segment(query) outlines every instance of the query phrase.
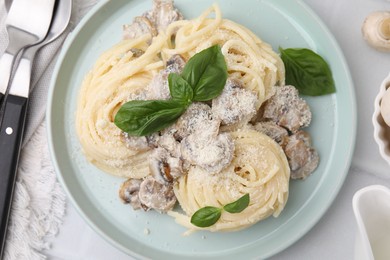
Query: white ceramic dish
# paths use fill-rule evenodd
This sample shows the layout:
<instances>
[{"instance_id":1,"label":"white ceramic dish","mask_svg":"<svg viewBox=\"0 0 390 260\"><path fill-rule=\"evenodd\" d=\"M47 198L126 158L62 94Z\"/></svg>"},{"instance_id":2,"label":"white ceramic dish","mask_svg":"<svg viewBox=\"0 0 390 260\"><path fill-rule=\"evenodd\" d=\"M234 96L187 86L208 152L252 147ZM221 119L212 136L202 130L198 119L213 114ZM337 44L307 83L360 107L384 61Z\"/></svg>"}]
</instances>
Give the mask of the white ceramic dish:
<instances>
[{"instance_id":1,"label":"white ceramic dish","mask_svg":"<svg viewBox=\"0 0 390 260\"><path fill-rule=\"evenodd\" d=\"M390 86L390 73L383 81L380 87L379 92L375 99L375 104L374 102L375 109L373 115L372 120L374 127L374 138L378 145L380 154L385 161L390 165L390 126L387 125L383 119L380 107L383 95L387 92L386 91ZM382 176L385 177L390 178L390 174Z\"/></svg>"},{"instance_id":2,"label":"white ceramic dish","mask_svg":"<svg viewBox=\"0 0 390 260\"><path fill-rule=\"evenodd\" d=\"M361 189L355 193L352 204L357 224L358 230L356 238L355 251L355 260L381 260L390 259L390 250L388 246L390 242L390 189L380 185L373 185Z\"/></svg>"}]
</instances>

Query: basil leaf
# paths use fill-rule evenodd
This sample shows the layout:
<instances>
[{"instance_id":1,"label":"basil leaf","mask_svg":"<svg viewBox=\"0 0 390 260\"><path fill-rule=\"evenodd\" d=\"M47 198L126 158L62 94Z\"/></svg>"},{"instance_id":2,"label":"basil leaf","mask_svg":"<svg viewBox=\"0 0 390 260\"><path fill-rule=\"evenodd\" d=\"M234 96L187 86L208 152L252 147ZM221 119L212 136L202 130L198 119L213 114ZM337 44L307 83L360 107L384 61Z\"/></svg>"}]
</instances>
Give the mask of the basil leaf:
<instances>
[{"instance_id":1,"label":"basil leaf","mask_svg":"<svg viewBox=\"0 0 390 260\"><path fill-rule=\"evenodd\" d=\"M165 128L174 123L184 112L186 107L182 102L174 100L150 100L146 101L140 100L134 100L126 103L120 108L115 117L114 122L121 130L135 136L143 136L148 135Z\"/></svg>"},{"instance_id":2,"label":"basil leaf","mask_svg":"<svg viewBox=\"0 0 390 260\"><path fill-rule=\"evenodd\" d=\"M208 227L214 224L218 221L221 216L222 209L230 213L237 213L241 212L248 207L250 200L249 194L246 194L234 202L227 204L222 208L220 208L209 206L204 207L200 209L193 214L191 218L191 223L199 227Z\"/></svg>"},{"instance_id":3,"label":"basil leaf","mask_svg":"<svg viewBox=\"0 0 390 260\"><path fill-rule=\"evenodd\" d=\"M174 73L169 74L168 79L169 87L172 98L171 100L152 100L144 101L136 100L125 103L119 110L115 117L114 122L121 130L135 136L145 136L161 130L174 123L185 111L190 104L194 101L207 101L219 95L222 91L227 79L227 67L223 55L219 46L215 45L193 56L184 67L182 75Z\"/></svg>"},{"instance_id":4,"label":"basil leaf","mask_svg":"<svg viewBox=\"0 0 390 260\"><path fill-rule=\"evenodd\" d=\"M249 194L246 194L234 202L227 204L223 207L224 210L230 213L239 213L243 211L244 209L248 207L250 199Z\"/></svg>"},{"instance_id":5,"label":"basil leaf","mask_svg":"<svg viewBox=\"0 0 390 260\"><path fill-rule=\"evenodd\" d=\"M192 88L187 81L182 78L179 74L175 73L170 73L168 77L168 80L171 97L174 99L180 100L188 104L192 103L193 95L193 90Z\"/></svg>"},{"instance_id":6,"label":"basil leaf","mask_svg":"<svg viewBox=\"0 0 390 260\"><path fill-rule=\"evenodd\" d=\"M208 101L220 95L226 83L228 75L226 62L219 46L217 44L194 55L186 64L181 75L193 88L193 101Z\"/></svg>"},{"instance_id":7,"label":"basil leaf","mask_svg":"<svg viewBox=\"0 0 390 260\"><path fill-rule=\"evenodd\" d=\"M279 48L281 54L281 58L284 63L286 71L286 84L295 86L302 95L318 96L333 93L336 91L335 86L330 68L323 58L309 49L299 48L293 48L285 49Z\"/></svg>"},{"instance_id":8,"label":"basil leaf","mask_svg":"<svg viewBox=\"0 0 390 260\"><path fill-rule=\"evenodd\" d=\"M191 223L199 227L208 227L214 224L218 221L221 216L221 209L216 207L208 206L207 206L200 209L193 214L191 218Z\"/></svg>"}]
</instances>

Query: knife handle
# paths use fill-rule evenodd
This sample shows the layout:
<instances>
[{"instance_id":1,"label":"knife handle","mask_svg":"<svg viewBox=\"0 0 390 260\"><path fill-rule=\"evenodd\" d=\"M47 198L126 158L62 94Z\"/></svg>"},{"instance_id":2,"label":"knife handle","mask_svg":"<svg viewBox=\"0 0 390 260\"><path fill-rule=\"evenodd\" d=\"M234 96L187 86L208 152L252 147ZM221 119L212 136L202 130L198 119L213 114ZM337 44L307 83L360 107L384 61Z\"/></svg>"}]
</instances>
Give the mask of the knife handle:
<instances>
[{"instance_id":1,"label":"knife handle","mask_svg":"<svg viewBox=\"0 0 390 260\"><path fill-rule=\"evenodd\" d=\"M32 63L30 59L24 57L27 53L28 49L23 52L23 56L20 60L16 70L14 73L13 79L10 87L9 94L18 96L27 97L29 96L30 87L31 75Z\"/></svg>"},{"instance_id":2,"label":"knife handle","mask_svg":"<svg viewBox=\"0 0 390 260\"><path fill-rule=\"evenodd\" d=\"M11 74L12 70L12 67L14 63L15 56L7 52L7 49L4 54L1 56L0 61L0 94L2 97L0 97L1 99L6 94L7 89Z\"/></svg>"},{"instance_id":3,"label":"knife handle","mask_svg":"<svg viewBox=\"0 0 390 260\"><path fill-rule=\"evenodd\" d=\"M8 95L4 101L3 119L0 128L0 258L3 255L9 216L13 196L13 192L15 183L21 145L23 135L28 102L28 98L12 95Z\"/></svg>"}]
</instances>

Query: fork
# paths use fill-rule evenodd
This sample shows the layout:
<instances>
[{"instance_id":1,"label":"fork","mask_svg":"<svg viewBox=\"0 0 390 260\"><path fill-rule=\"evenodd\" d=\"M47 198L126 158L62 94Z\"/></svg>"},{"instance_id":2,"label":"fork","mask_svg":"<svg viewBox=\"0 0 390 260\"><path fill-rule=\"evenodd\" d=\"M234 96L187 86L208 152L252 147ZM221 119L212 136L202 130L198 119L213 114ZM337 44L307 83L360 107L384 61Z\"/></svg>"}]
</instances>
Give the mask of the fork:
<instances>
[{"instance_id":1,"label":"fork","mask_svg":"<svg viewBox=\"0 0 390 260\"><path fill-rule=\"evenodd\" d=\"M58 38L64 31L68 25L70 20L72 7L72 0L62 0L57 3L54 10L53 18L48 32L44 40L39 43L34 45L30 47L25 48L22 53L18 67L16 68L12 82L10 83L9 92L10 95L16 95L28 97L30 89L31 71L34 59L37 52L40 48L52 42Z\"/></svg>"},{"instance_id":2,"label":"fork","mask_svg":"<svg viewBox=\"0 0 390 260\"><path fill-rule=\"evenodd\" d=\"M14 0L10 8L6 21L6 28L8 33L9 43L3 55L0 60L0 104L6 94L9 81L13 65L14 65L15 58L20 51L24 48L38 43L43 40L47 33L51 21L55 0Z\"/></svg>"},{"instance_id":3,"label":"fork","mask_svg":"<svg viewBox=\"0 0 390 260\"><path fill-rule=\"evenodd\" d=\"M26 113L27 105L27 98L22 96L9 94L7 90L11 72L15 58L21 50L25 48L41 42L45 39L51 23L55 4L55 0L13 0L6 22L6 26L9 39L9 44L0 61L0 99L4 100L4 105L0 100L1 108L4 114L11 112L12 117L2 118L0 114L0 147L2 147L0 154L0 254L0 260L3 256L5 240L7 230L9 214L12 200L21 141L23 134L25 119L22 115ZM5 129L2 123L6 123Z\"/></svg>"}]
</instances>

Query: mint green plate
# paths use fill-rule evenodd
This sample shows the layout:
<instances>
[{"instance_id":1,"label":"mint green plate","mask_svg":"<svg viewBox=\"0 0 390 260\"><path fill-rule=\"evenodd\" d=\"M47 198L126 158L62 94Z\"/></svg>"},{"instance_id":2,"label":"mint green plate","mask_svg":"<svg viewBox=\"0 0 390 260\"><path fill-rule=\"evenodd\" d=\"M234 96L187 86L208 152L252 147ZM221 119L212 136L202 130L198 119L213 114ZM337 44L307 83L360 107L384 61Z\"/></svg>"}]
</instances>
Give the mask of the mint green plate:
<instances>
[{"instance_id":1,"label":"mint green plate","mask_svg":"<svg viewBox=\"0 0 390 260\"><path fill-rule=\"evenodd\" d=\"M224 0L216 1L220 6L224 17L245 25L265 41L271 43L275 51L279 47L304 47L312 49L324 57L331 66L336 84L337 93L320 97L305 97L312 109L313 119L309 131L321 158L320 165L313 175L304 181L292 181L290 187L290 196L286 207L278 218L271 217L246 230L230 233L217 233L199 232L187 237L181 236L185 229L174 222L171 217L154 212L133 211L128 205L123 205L118 198L118 187L123 180L106 174L87 162L83 154L75 132L75 113L78 93L83 78L100 54L120 40L122 24L131 22L133 17L151 8L151 1L133 0L102 0L82 21L66 41L57 63L51 86L47 116L48 134L52 159L59 178L71 201L85 220L103 237L118 248L132 256L159 259L213 259L217 258L232 259L265 258L280 252L300 238L315 225L332 203L343 183L349 168L354 147L356 128L356 108L354 90L347 65L341 51L333 37L323 23L302 1L284 0ZM186 18L194 18L212 4L215 0L201 0L193 1L177 0L176 5L182 11ZM150 230L150 234L144 233L146 229Z\"/></svg>"}]
</instances>

